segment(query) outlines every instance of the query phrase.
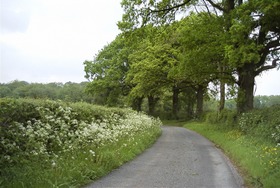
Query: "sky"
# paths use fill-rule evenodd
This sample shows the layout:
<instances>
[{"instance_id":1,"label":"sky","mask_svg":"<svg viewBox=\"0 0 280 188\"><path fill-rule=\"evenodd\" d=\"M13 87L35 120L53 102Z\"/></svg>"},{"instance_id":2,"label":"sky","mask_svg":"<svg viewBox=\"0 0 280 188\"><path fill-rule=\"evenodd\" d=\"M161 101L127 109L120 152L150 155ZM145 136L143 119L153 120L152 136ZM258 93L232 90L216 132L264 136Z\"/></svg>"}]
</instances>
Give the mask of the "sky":
<instances>
[{"instance_id":1,"label":"sky","mask_svg":"<svg viewBox=\"0 0 280 188\"><path fill-rule=\"evenodd\" d=\"M117 27L116 23L121 20L122 14L122 9L120 5L121 0L0 0L1 18L1 34L0 38L1 48L0 83L6 83L17 79L32 82L40 82L44 83L51 82L65 82L69 81L76 82L86 81L83 64L84 60L93 60L93 56L107 44L111 42L120 32Z\"/></svg>"},{"instance_id":2,"label":"sky","mask_svg":"<svg viewBox=\"0 0 280 188\"><path fill-rule=\"evenodd\" d=\"M88 81L83 77L85 76L83 62L86 60L93 60L94 55L106 45L115 39L120 32L117 27L117 22L121 20L123 11L120 5L121 0L0 0L0 22L1 26L0 31L0 83L7 83L16 80L23 80L31 83L68 82L77 82ZM256 79L256 88L255 95L280 95L280 71L272 70L262 74L262 76Z\"/></svg>"}]
</instances>

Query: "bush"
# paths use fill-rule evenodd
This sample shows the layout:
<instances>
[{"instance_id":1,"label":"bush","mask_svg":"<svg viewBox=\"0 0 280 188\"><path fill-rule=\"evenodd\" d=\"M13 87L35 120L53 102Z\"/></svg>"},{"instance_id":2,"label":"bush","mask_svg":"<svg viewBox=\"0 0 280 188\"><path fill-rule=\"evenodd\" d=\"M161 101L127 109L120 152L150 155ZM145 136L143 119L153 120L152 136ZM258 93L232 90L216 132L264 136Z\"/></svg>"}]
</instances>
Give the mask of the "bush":
<instances>
[{"instance_id":1,"label":"bush","mask_svg":"<svg viewBox=\"0 0 280 188\"><path fill-rule=\"evenodd\" d=\"M267 140L271 141L275 143L280 144L280 105L275 105L275 106L254 110L250 112L242 114L239 118L239 124L238 124L240 128L244 133L260 137Z\"/></svg>"},{"instance_id":2,"label":"bush","mask_svg":"<svg viewBox=\"0 0 280 188\"><path fill-rule=\"evenodd\" d=\"M235 125L236 124L237 114L235 111L225 109L220 112L208 112L205 116L205 120L207 123L214 124L222 124L224 128L225 127L231 127Z\"/></svg>"},{"instance_id":3,"label":"bush","mask_svg":"<svg viewBox=\"0 0 280 188\"><path fill-rule=\"evenodd\" d=\"M26 122L26 121L31 119L32 118L39 118L40 115L35 109L38 104L34 104L36 103L29 101L31 100L20 100L5 98L1 98L0 101L0 126L7 126L11 124L13 122Z\"/></svg>"}]
</instances>

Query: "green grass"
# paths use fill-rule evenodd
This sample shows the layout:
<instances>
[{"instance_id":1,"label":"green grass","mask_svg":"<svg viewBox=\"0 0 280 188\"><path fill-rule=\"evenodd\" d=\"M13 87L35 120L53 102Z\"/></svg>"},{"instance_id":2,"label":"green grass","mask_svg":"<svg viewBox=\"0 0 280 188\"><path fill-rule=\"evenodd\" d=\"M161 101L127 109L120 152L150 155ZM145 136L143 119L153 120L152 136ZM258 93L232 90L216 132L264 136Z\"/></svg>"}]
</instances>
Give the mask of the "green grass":
<instances>
[{"instance_id":1,"label":"green grass","mask_svg":"<svg viewBox=\"0 0 280 188\"><path fill-rule=\"evenodd\" d=\"M162 119L163 125L170 126L175 126L180 127L185 126L183 125L187 122L184 121L172 120L163 120Z\"/></svg>"},{"instance_id":2,"label":"green grass","mask_svg":"<svg viewBox=\"0 0 280 188\"><path fill-rule=\"evenodd\" d=\"M257 187L274 188L279 187L280 183L280 148L268 141L247 135L242 134L239 130L222 128L218 125L212 125L202 122L191 122L189 123L185 123L184 127L193 130L206 137L217 145L217 147L221 148L224 152L233 162L237 166L245 181L246 186L251 187Z\"/></svg>"},{"instance_id":3,"label":"green grass","mask_svg":"<svg viewBox=\"0 0 280 188\"><path fill-rule=\"evenodd\" d=\"M34 160L30 163L23 166L15 166L13 169L9 168L6 172L5 179L0 178L0 187L15 187L13 188L24 187L28 188L37 187L43 188L60 187L66 188L73 187L80 187L93 181L107 174L124 163L131 160L146 149L152 145L161 133L157 130L153 132L145 132L145 134L139 134L132 139L128 136L120 140L116 143L97 148L92 148L88 147L69 153L62 154L58 159L54 159L55 164L53 165L44 161L37 160L37 162ZM88 151L92 150L96 151L94 156Z\"/></svg>"}]
</instances>

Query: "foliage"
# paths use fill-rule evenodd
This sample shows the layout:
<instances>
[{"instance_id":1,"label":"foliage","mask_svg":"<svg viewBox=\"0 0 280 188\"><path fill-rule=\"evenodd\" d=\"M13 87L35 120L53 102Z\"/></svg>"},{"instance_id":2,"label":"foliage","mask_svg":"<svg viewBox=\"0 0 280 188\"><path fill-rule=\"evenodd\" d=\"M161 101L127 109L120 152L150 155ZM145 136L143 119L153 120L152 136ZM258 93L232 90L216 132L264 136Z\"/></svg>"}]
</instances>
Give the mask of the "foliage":
<instances>
[{"instance_id":1,"label":"foliage","mask_svg":"<svg viewBox=\"0 0 280 188\"><path fill-rule=\"evenodd\" d=\"M149 145L159 135L161 122L142 113L138 113L128 109L109 108L94 106L84 103L64 104L66 103L51 101L34 101L23 99L0 99L1 113L0 149L1 155L0 159L1 175L0 185L17 186L21 181L25 181L22 186L37 187L54 185L59 186L56 181L60 177L54 177L59 174L62 179L67 187L80 181L85 182L94 174L95 179L105 173L97 169L101 168L107 172L126 161L130 159ZM85 171L85 170L92 171L87 175L85 173L81 179L75 180L75 177L78 172L71 171L72 175L65 171L69 170L69 166L73 166L75 169ZM120 159L108 164L108 160L113 158L113 153L120 155ZM19 108L17 107L22 107L17 111L18 119L14 119L14 114L10 114L11 110ZM28 179L36 177L43 178L40 180L35 178L32 185ZM64 181L64 174L56 172L58 170L69 175ZM89 159L94 166L86 167ZM123 153L117 153L109 150L113 148L118 151ZM47 175L52 171L55 172L54 176ZM124 156L130 152L134 152L128 157ZM76 167L70 163L76 162Z\"/></svg>"},{"instance_id":2,"label":"foliage","mask_svg":"<svg viewBox=\"0 0 280 188\"><path fill-rule=\"evenodd\" d=\"M165 35L157 28L147 28L147 35L139 45L136 52L132 53L129 57L131 63L131 67L127 75L127 81L134 85L130 94L134 96L140 96L159 95L162 91L163 88L170 86L172 81L168 78L168 74L170 69L176 64L176 50L169 44L164 42L161 35Z\"/></svg>"},{"instance_id":3,"label":"foliage","mask_svg":"<svg viewBox=\"0 0 280 188\"><path fill-rule=\"evenodd\" d=\"M239 118L239 126L241 130L245 133L259 137L260 137L280 145L280 108L279 104L268 108L265 108L242 114Z\"/></svg>"},{"instance_id":4,"label":"foliage","mask_svg":"<svg viewBox=\"0 0 280 188\"><path fill-rule=\"evenodd\" d=\"M214 15L205 13L196 14L192 13L187 17L183 19L177 23L176 32L177 43L179 44L180 54L180 64L177 70L176 74L181 76L190 82L194 82L193 85L197 85L201 84L208 83L217 79L220 77L217 72L219 64L221 64L223 60L223 51L224 33L222 23L222 19Z\"/></svg>"},{"instance_id":5,"label":"foliage","mask_svg":"<svg viewBox=\"0 0 280 188\"><path fill-rule=\"evenodd\" d=\"M254 101L254 107L260 109L258 108L263 108L270 107L274 105L280 105L280 95L272 95L270 96L255 96Z\"/></svg>"},{"instance_id":6,"label":"foliage","mask_svg":"<svg viewBox=\"0 0 280 188\"><path fill-rule=\"evenodd\" d=\"M214 124L219 125L221 129L230 129L234 128L237 129L243 133L249 135L261 138L270 142L277 144L279 144L280 134L279 129L280 131L280 106L275 104L274 106L262 108L260 109L256 109L250 112L238 115L235 110L231 110L225 109L219 113L214 111L206 113L205 117L205 121L210 124Z\"/></svg>"},{"instance_id":7,"label":"foliage","mask_svg":"<svg viewBox=\"0 0 280 188\"><path fill-rule=\"evenodd\" d=\"M118 35L114 41L107 45L95 56L93 61L84 61L86 75L85 76L90 82L86 88L87 92L93 94L99 100L95 100L96 104L114 106L121 106L124 102L120 99L124 96L129 92L129 86L125 83L126 73L129 68L128 56L131 50L127 47L125 39L123 35Z\"/></svg>"},{"instance_id":8,"label":"foliage","mask_svg":"<svg viewBox=\"0 0 280 188\"><path fill-rule=\"evenodd\" d=\"M43 99L62 100L70 102L80 102L78 101L92 102L93 98L88 95L84 92L86 86L86 82L76 83L68 82L64 84L62 83L49 83L45 84L39 83L27 83L29 82L15 80L15 81L9 83L3 84L0 83L0 98L8 97L11 98L26 98Z\"/></svg>"},{"instance_id":9,"label":"foliage","mask_svg":"<svg viewBox=\"0 0 280 188\"><path fill-rule=\"evenodd\" d=\"M205 121L208 123L213 124L220 124L222 128L223 127L234 127L237 122L237 115L235 111L225 109L220 112L210 112L206 113L205 117Z\"/></svg>"},{"instance_id":10,"label":"foliage","mask_svg":"<svg viewBox=\"0 0 280 188\"><path fill-rule=\"evenodd\" d=\"M238 85L238 92L237 109L240 113L248 111L253 108L253 97L255 77L264 71L279 67L279 33L280 35L279 26L280 22L279 17L279 2L271 0L267 1L262 0L242 1L227 0L214 2L210 0L200 1L191 0L185 1L170 0L148 1L141 1L123 0L122 4L124 11L122 21L118 23L119 28L125 32L132 32L146 25L160 26L165 27L176 23L176 14L185 13L186 17L178 22L183 32L181 32L182 37L178 37L179 40L175 44L175 48L184 49L183 58L178 61L182 65L178 75L187 75L197 82L196 87L203 81L208 80L207 85L216 75L220 79L221 83L226 82L231 85L234 83ZM191 13L192 6L194 6L197 14ZM177 33L170 34L174 36L181 36ZM188 24L183 25L186 19ZM185 81L190 81L188 77Z\"/></svg>"},{"instance_id":11,"label":"foliage","mask_svg":"<svg viewBox=\"0 0 280 188\"><path fill-rule=\"evenodd\" d=\"M278 1L271 0L267 1L259 0L245 1L223 0L213 2L209 0L202 1L192 0L182 1L175 0L141 1L123 0L121 4L124 9L123 19L117 25L124 32L117 36L114 41L104 47L95 57L93 61L84 61L86 76L90 82L87 87L87 91L93 95L96 103L111 106L130 106L140 111L145 97L148 98L148 108L150 112L172 93L172 112L164 111L165 114L171 114L174 118L178 117L177 113L182 109L179 104L182 99L178 96L190 87L196 98L190 97L187 103L189 107L187 114L195 114L190 112L196 110L196 114L203 114L203 100L209 91L209 85L213 85L220 90L220 96L214 96L221 99L219 110L223 110L225 95L225 84L230 87L236 87L237 101L236 110L240 113L248 111L253 108L254 97L255 77L268 70L279 67L279 18L278 9L280 5ZM178 13L185 13L178 16L183 19L175 19ZM226 103L231 105L233 110L233 103ZM6 90L2 92L10 92Z\"/></svg>"}]
</instances>

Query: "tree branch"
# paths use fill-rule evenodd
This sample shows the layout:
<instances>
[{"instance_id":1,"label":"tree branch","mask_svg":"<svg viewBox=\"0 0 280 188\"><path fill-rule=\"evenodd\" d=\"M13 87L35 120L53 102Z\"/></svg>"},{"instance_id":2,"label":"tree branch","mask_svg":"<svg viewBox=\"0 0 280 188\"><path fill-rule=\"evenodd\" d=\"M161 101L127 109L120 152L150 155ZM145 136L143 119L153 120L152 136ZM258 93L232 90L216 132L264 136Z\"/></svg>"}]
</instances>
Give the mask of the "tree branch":
<instances>
[{"instance_id":1,"label":"tree branch","mask_svg":"<svg viewBox=\"0 0 280 188\"><path fill-rule=\"evenodd\" d=\"M205 1L206 0L203 0L204 6L205 6L210 17L211 17L211 13Z\"/></svg>"},{"instance_id":2,"label":"tree branch","mask_svg":"<svg viewBox=\"0 0 280 188\"><path fill-rule=\"evenodd\" d=\"M219 10L223 12L226 12L226 10L222 7L216 3L215 3L211 0L207 0L213 7L218 9Z\"/></svg>"},{"instance_id":3,"label":"tree branch","mask_svg":"<svg viewBox=\"0 0 280 188\"><path fill-rule=\"evenodd\" d=\"M265 49L270 50L268 49L276 47L280 46L280 43L279 38L276 40L270 41L265 47Z\"/></svg>"},{"instance_id":4,"label":"tree branch","mask_svg":"<svg viewBox=\"0 0 280 188\"><path fill-rule=\"evenodd\" d=\"M163 9L155 10L151 10L150 8L151 12L149 13L155 13L164 12L168 12L172 10L176 9L188 4L191 0L185 0L183 3L176 5L175 6Z\"/></svg>"},{"instance_id":5,"label":"tree branch","mask_svg":"<svg viewBox=\"0 0 280 188\"><path fill-rule=\"evenodd\" d=\"M255 76L259 75L261 72L268 70L273 69L277 67L277 61L279 61L280 59L278 58L273 60L271 65L263 66L259 68L259 69L255 71Z\"/></svg>"},{"instance_id":6,"label":"tree branch","mask_svg":"<svg viewBox=\"0 0 280 188\"><path fill-rule=\"evenodd\" d=\"M265 62L267 55L272 52L275 51L279 50L280 43L279 40L275 40L270 42L265 46L263 46L265 47L261 49L259 53L261 55L261 59L260 60L256 65L256 67L258 67L262 66ZM272 49L270 48L276 48L274 49L270 50Z\"/></svg>"}]
</instances>

